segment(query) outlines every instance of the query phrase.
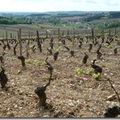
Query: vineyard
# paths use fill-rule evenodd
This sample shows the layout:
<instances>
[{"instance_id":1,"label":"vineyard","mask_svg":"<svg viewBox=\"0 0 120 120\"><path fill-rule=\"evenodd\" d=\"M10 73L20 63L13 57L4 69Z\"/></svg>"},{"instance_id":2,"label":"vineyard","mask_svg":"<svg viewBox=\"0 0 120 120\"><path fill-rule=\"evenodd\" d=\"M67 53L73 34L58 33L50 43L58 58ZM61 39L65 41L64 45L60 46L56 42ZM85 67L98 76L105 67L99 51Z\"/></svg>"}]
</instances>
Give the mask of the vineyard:
<instances>
[{"instance_id":1,"label":"vineyard","mask_svg":"<svg viewBox=\"0 0 120 120\"><path fill-rule=\"evenodd\" d=\"M84 30L74 29L69 30L57 28L41 29L32 28L24 26L15 27L15 24L14 27L0 27L0 85L0 117L30 117L39 118L43 117L52 118L71 118L94 117L115 117L119 116L120 112L120 97L119 99L120 83L119 79L120 77L120 29L111 29L103 31L97 30L92 28L88 30Z\"/></svg>"}]
</instances>

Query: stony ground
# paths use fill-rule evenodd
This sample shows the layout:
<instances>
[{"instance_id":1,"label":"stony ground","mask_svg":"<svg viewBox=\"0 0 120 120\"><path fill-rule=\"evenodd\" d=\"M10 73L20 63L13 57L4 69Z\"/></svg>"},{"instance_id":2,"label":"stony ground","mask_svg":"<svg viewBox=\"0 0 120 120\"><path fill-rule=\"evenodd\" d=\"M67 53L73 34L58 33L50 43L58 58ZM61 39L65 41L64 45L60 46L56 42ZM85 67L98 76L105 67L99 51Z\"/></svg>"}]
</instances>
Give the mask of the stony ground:
<instances>
[{"instance_id":1,"label":"stony ground","mask_svg":"<svg viewBox=\"0 0 120 120\"><path fill-rule=\"evenodd\" d=\"M38 51L34 54L30 50L30 57L26 59L26 63L27 69L21 71L21 64L19 60L14 56L12 51L6 50L5 59L5 65L6 73L10 81L7 84L8 89L7 91L0 89L0 117L56 117L54 118L62 117L60 118L67 117L73 117L77 118L84 117L103 117L104 112L107 107L113 103L117 103L117 99L113 99L112 101L108 101L108 97L112 95L114 96L114 92L109 83L106 79L106 76L111 79L114 86L119 94L120 88L120 50L118 55L113 55L113 50L115 43L111 48L107 48L105 44L102 49L103 53L103 60L99 60L95 63L103 68L103 72L100 80L95 80L92 76L88 75L84 75L80 76L76 74L75 70L77 67L82 69L86 69L90 68L91 61L96 58L95 49L96 51L97 46L93 49L91 53L88 53L88 46L85 43L82 48L75 47L75 57L70 57L70 54L62 47L60 50L60 54L57 61L54 63L53 57L47 54L46 45L47 47L47 42L45 42L43 48L43 54ZM47 100L47 104L48 108L44 109L38 106L39 100L37 96L34 92L35 88L40 85L45 85L48 81L49 74L46 66L44 63L46 56L49 56L48 61L53 65L54 69L53 76L53 80L46 90ZM87 65L81 65L85 50L89 56ZM29 61L35 61L39 61L39 65ZM59 46L56 44L56 48Z\"/></svg>"}]
</instances>

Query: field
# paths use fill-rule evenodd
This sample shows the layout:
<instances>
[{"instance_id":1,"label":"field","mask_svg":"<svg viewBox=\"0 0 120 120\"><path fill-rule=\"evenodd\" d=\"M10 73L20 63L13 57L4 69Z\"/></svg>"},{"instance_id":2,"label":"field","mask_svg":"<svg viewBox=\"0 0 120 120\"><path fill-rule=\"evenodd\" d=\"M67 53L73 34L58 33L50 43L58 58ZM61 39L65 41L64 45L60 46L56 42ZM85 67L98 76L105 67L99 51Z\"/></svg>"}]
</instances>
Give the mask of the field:
<instances>
[{"instance_id":1,"label":"field","mask_svg":"<svg viewBox=\"0 0 120 120\"><path fill-rule=\"evenodd\" d=\"M97 117L104 117L105 109L111 106L119 105L119 99L108 80L109 78L113 86L119 95L120 87L120 80L119 82L120 74L120 34L118 30L115 35L113 30L111 36L108 31L103 34L96 35L97 32L92 31L92 35L90 30L87 35L87 32L84 32L75 34L76 30L67 35L67 30L63 35L56 29L53 30L56 31L56 35L52 36L47 36L46 29L44 29L44 33L42 36L42 29L39 29L39 34L36 33L36 27L21 26L22 32L21 36L17 36L17 30L20 35L19 26L15 28L15 24L11 29L8 27L5 29L1 27L1 31L0 52L4 62L0 63L3 67L8 78L8 81L4 89L0 88L0 117L33 117L37 118L41 117L58 118L66 118ZM53 72L51 81L45 92L47 97L45 106L40 106L39 103L40 99L35 93L35 89L39 86L47 85L49 78L49 70L47 65L45 61L48 56L48 62L53 66ZM97 59L96 64L102 68L102 74L96 74L91 66L93 59ZM25 59L25 66L22 66L18 56L23 56ZM88 59L86 63L83 63L84 53L88 54ZM54 56L56 52L60 52L56 61L54 60ZM13 49L17 42L18 44L16 47L16 56ZM98 51L103 55L98 58L97 55L99 55ZM89 50L90 44L92 44L92 48L90 52ZM52 54L47 50L49 47L52 52ZM12 33L12 38L10 38L10 33ZM98 50L101 44L103 46ZM117 53L115 52L115 48L117 48ZM39 50L41 45L42 51ZM53 44L53 48L49 45ZM70 52L73 51L74 55ZM4 43L2 41L4 37ZM23 42L22 38L25 38ZM14 38L15 40L11 42ZM7 47L4 49L5 45ZM30 34L30 36L27 35Z\"/></svg>"}]
</instances>

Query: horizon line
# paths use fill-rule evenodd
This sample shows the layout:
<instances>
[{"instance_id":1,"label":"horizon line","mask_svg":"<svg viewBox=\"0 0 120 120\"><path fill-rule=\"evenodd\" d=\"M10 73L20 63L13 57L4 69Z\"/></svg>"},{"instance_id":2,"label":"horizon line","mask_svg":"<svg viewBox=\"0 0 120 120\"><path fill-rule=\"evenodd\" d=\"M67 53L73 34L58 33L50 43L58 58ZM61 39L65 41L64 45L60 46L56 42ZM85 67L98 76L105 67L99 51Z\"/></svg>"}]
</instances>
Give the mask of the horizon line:
<instances>
[{"instance_id":1,"label":"horizon line","mask_svg":"<svg viewBox=\"0 0 120 120\"><path fill-rule=\"evenodd\" d=\"M90 10L82 10L84 11L80 10L69 10L63 11L59 11L55 10L57 11L42 11L44 12L36 11L0 11L0 13L47 13L51 12L49 13L62 12L120 12L120 11L114 10L116 11L112 10L102 10L104 11L100 10L101 11L97 10L96 11Z\"/></svg>"}]
</instances>

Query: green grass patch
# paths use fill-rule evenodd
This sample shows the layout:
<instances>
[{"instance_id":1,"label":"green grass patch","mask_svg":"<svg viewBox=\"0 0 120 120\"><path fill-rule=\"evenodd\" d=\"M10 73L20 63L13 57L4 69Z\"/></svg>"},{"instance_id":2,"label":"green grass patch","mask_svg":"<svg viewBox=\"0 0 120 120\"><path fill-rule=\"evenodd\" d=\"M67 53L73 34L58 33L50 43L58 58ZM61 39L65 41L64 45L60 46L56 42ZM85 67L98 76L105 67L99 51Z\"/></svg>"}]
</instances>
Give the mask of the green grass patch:
<instances>
[{"instance_id":1,"label":"green grass patch","mask_svg":"<svg viewBox=\"0 0 120 120\"><path fill-rule=\"evenodd\" d=\"M28 59L27 58L26 63L29 64L36 66L41 66L45 64L45 62L41 60L32 59Z\"/></svg>"},{"instance_id":2,"label":"green grass patch","mask_svg":"<svg viewBox=\"0 0 120 120\"><path fill-rule=\"evenodd\" d=\"M75 73L77 76L81 76L88 75L93 77L94 79L99 80L100 80L101 76L101 74L99 73L94 73L94 70L91 68L84 69L82 68L75 68Z\"/></svg>"},{"instance_id":3,"label":"green grass patch","mask_svg":"<svg viewBox=\"0 0 120 120\"><path fill-rule=\"evenodd\" d=\"M90 75L92 75L94 72L92 68L83 69L81 68L75 68L75 74L79 76Z\"/></svg>"},{"instance_id":4,"label":"green grass patch","mask_svg":"<svg viewBox=\"0 0 120 120\"><path fill-rule=\"evenodd\" d=\"M93 78L97 79L95 80L100 80L101 76L101 74L99 73L94 73L93 76Z\"/></svg>"},{"instance_id":5,"label":"green grass patch","mask_svg":"<svg viewBox=\"0 0 120 120\"><path fill-rule=\"evenodd\" d=\"M107 48L112 49L114 47L112 45L108 45Z\"/></svg>"}]
</instances>

